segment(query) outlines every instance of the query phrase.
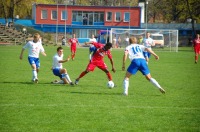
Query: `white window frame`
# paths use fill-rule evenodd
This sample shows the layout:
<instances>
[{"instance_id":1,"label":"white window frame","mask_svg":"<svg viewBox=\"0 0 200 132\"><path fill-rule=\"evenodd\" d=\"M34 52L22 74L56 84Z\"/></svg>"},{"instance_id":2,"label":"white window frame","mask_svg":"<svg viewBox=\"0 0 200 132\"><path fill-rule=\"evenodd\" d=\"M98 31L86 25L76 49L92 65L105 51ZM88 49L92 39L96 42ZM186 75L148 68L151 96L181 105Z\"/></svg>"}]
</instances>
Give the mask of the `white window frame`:
<instances>
[{"instance_id":1,"label":"white window frame","mask_svg":"<svg viewBox=\"0 0 200 132\"><path fill-rule=\"evenodd\" d=\"M68 12L66 10L62 10L61 13L61 20L68 20ZM63 13L65 13L65 17L64 14Z\"/></svg>"},{"instance_id":2,"label":"white window frame","mask_svg":"<svg viewBox=\"0 0 200 132\"><path fill-rule=\"evenodd\" d=\"M112 21L112 12L107 12L106 15L106 21ZM111 14L111 18L109 19L108 20L109 14L110 13Z\"/></svg>"},{"instance_id":3,"label":"white window frame","mask_svg":"<svg viewBox=\"0 0 200 132\"><path fill-rule=\"evenodd\" d=\"M53 20L57 20L58 16L57 16L57 11L56 10L52 10L51 13L51 19ZM55 19L54 16L52 15L56 15L55 17L56 17ZM52 13L55 12L55 14Z\"/></svg>"},{"instance_id":4,"label":"white window frame","mask_svg":"<svg viewBox=\"0 0 200 132\"><path fill-rule=\"evenodd\" d=\"M47 19L47 10L42 10L41 13L41 19Z\"/></svg>"},{"instance_id":5,"label":"white window frame","mask_svg":"<svg viewBox=\"0 0 200 132\"><path fill-rule=\"evenodd\" d=\"M116 22L120 22L121 20L121 12L115 12L115 20ZM119 21L117 18L117 14L119 14Z\"/></svg>"},{"instance_id":6,"label":"white window frame","mask_svg":"<svg viewBox=\"0 0 200 132\"><path fill-rule=\"evenodd\" d=\"M130 12L124 12L124 22L129 22L130 20ZM129 18L126 18L126 14L129 15Z\"/></svg>"}]
</instances>

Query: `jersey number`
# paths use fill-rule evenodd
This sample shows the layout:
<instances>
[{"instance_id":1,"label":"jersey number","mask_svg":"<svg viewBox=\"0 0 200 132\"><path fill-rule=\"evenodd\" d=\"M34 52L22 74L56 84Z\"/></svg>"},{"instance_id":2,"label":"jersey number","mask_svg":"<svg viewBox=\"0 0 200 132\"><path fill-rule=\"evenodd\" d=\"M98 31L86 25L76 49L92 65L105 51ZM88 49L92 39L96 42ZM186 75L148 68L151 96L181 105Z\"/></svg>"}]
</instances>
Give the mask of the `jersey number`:
<instances>
[{"instance_id":1,"label":"jersey number","mask_svg":"<svg viewBox=\"0 0 200 132\"><path fill-rule=\"evenodd\" d=\"M134 54L137 54L138 52L142 52L141 48L138 46L134 47L132 47L132 50Z\"/></svg>"}]
</instances>

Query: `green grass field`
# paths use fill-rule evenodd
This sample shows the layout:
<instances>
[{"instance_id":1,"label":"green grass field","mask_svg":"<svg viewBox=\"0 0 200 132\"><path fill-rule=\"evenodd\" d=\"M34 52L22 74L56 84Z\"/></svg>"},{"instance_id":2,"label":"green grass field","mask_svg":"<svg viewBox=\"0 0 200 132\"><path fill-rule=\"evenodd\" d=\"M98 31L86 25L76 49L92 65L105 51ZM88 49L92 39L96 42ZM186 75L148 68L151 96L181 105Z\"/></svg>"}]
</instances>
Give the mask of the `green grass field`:
<instances>
[{"instance_id":1,"label":"green grass field","mask_svg":"<svg viewBox=\"0 0 200 132\"><path fill-rule=\"evenodd\" d=\"M106 88L107 80L105 73L98 69L88 74L80 80L79 84L73 87L69 85L61 85L51 84L50 82L58 78L53 75L51 71L52 57L56 52L57 47L51 46L44 46L48 57L40 55L41 65L39 76L39 84L35 84L31 83L32 74L30 66L27 60L27 49L25 52L23 60L18 59L22 46L1 46L0 49L0 129L1 132L49 132L88 131L92 132L99 131L130 131L141 132L145 131L172 132L195 132L200 131L200 59L198 64L194 64L194 53L191 47L181 48L179 52L155 52L160 56L160 60L156 61L152 56L149 63L151 74L167 92L164 96L138 72L136 75L131 77L130 81L129 96L123 96L122 82L126 71L121 70L123 51L122 49L113 49L112 52L116 69L116 73L112 72L113 80L118 87L111 89ZM70 61L64 64L73 82L85 68L88 63L88 48L78 48L75 61ZM70 55L70 51L68 47L64 47L65 58ZM111 66L106 56L105 60L111 71ZM130 63L128 59L126 66Z\"/></svg>"}]
</instances>

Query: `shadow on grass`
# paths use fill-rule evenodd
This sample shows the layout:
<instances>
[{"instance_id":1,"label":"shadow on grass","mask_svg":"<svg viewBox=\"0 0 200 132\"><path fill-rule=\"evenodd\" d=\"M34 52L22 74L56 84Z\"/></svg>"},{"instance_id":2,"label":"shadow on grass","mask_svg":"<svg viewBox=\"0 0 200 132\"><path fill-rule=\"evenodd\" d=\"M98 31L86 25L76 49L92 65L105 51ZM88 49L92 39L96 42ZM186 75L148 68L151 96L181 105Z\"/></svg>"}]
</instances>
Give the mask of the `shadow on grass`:
<instances>
[{"instance_id":1,"label":"shadow on grass","mask_svg":"<svg viewBox=\"0 0 200 132\"><path fill-rule=\"evenodd\" d=\"M1 83L14 84L32 84L36 85L45 84L53 84L51 82L47 83L48 82L43 83L39 83L29 82L0 82Z\"/></svg>"},{"instance_id":2,"label":"shadow on grass","mask_svg":"<svg viewBox=\"0 0 200 132\"><path fill-rule=\"evenodd\" d=\"M88 95L86 94L97 95L123 95L120 93L109 93L101 92L103 93L90 92L71 92L69 93L76 94L84 94Z\"/></svg>"},{"instance_id":3,"label":"shadow on grass","mask_svg":"<svg viewBox=\"0 0 200 132\"><path fill-rule=\"evenodd\" d=\"M34 84L36 83L30 82L0 82L1 83L14 84Z\"/></svg>"},{"instance_id":4,"label":"shadow on grass","mask_svg":"<svg viewBox=\"0 0 200 132\"><path fill-rule=\"evenodd\" d=\"M5 84L20 84L33 85L49 85L54 87L58 87L62 86L66 87L64 86L71 87L75 87L68 84L54 84L50 82L44 82L40 83L39 81L39 83L29 82L0 82L0 83Z\"/></svg>"}]
</instances>

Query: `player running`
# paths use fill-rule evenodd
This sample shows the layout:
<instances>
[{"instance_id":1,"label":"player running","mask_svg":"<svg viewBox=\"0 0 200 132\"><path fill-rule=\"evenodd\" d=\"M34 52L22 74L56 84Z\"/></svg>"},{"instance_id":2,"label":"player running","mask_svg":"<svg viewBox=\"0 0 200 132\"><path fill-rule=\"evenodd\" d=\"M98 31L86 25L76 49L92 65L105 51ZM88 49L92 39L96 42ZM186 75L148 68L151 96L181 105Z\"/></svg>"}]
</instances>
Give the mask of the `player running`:
<instances>
[{"instance_id":1,"label":"player running","mask_svg":"<svg viewBox=\"0 0 200 132\"><path fill-rule=\"evenodd\" d=\"M86 46L88 44L93 44L96 48L97 49L90 61L88 65L87 66L86 70L82 72L79 76L75 81L75 84L79 84L78 83L80 79L81 78L91 71L95 71L93 70L97 67L106 73L107 77L109 81L112 81L112 77L108 69L107 70L107 65L105 63L103 59L105 55L107 55L109 59L112 66L112 70L113 72L117 71L115 70L113 61L111 53L109 49L112 47L112 44L109 42L104 45L105 44L101 44L96 42L85 42Z\"/></svg>"},{"instance_id":2,"label":"player running","mask_svg":"<svg viewBox=\"0 0 200 132\"><path fill-rule=\"evenodd\" d=\"M151 50L142 45L137 44L137 40L136 37L132 37L129 39L130 45L125 48L124 56L123 57L123 61L122 70L125 70L125 64L128 54L130 59L131 63L128 68L123 82L123 86L124 90L123 94L127 96L128 94L129 83L129 79L131 76L136 74L138 70L145 76L148 81L149 81L156 87L160 90L160 92L164 94L165 92L165 91L154 78L152 78L147 64L145 59L143 55L143 51L145 51L145 50L152 54L158 61L159 57Z\"/></svg>"},{"instance_id":3,"label":"player running","mask_svg":"<svg viewBox=\"0 0 200 132\"><path fill-rule=\"evenodd\" d=\"M195 55L195 62L197 65L198 60L198 56L200 53L200 35L198 34L196 34L196 38L193 40L193 44Z\"/></svg>"},{"instance_id":4,"label":"player running","mask_svg":"<svg viewBox=\"0 0 200 132\"><path fill-rule=\"evenodd\" d=\"M146 48L150 49L151 51L151 46L154 46L155 45L154 40L149 36L152 35L148 32L147 31L146 36L143 40L142 42ZM143 53L147 63L149 62L149 60L151 53L147 51L144 51Z\"/></svg>"},{"instance_id":5,"label":"player running","mask_svg":"<svg viewBox=\"0 0 200 132\"><path fill-rule=\"evenodd\" d=\"M71 56L72 60L74 60L76 53L76 48L78 43L79 47L80 45L77 38L76 39L76 34L73 34L73 38L69 39L69 43L68 43L71 47Z\"/></svg>"},{"instance_id":6,"label":"player running","mask_svg":"<svg viewBox=\"0 0 200 132\"><path fill-rule=\"evenodd\" d=\"M24 51L25 49L29 49L28 56L28 60L32 68L32 75L33 73L32 81L36 83L38 83L38 74L40 65L39 54L41 51L42 55L46 56L46 54L40 40L40 36L37 32L36 34L35 32L33 41L30 41L27 43L26 44L22 49L21 51L20 58L22 61Z\"/></svg>"}]
</instances>

